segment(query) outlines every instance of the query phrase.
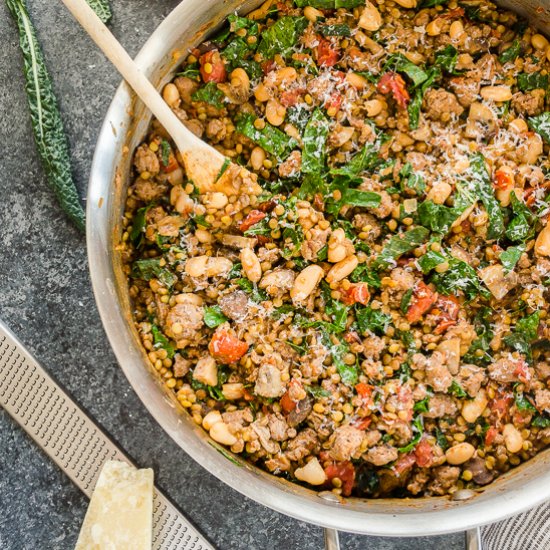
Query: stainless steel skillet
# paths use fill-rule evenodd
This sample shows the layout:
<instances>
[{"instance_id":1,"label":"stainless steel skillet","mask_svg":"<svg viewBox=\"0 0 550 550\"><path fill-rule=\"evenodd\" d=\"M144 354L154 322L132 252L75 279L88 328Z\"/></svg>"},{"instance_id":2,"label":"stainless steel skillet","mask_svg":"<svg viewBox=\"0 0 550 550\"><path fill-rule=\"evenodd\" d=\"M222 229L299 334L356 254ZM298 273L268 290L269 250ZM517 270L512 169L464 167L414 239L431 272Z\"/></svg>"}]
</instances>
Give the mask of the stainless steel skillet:
<instances>
[{"instance_id":1,"label":"stainless steel skillet","mask_svg":"<svg viewBox=\"0 0 550 550\"><path fill-rule=\"evenodd\" d=\"M292 484L256 468L236 457L239 466L222 454L215 443L182 412L172 395L161 387L151 369L131 320L130 303L117 249L132 152L145 135L151 117L123 83L117 91L107 115L97 145L89 185L87 238L91 276L97 303L108 337L125 374L147 408L179 446L213 474L236 490L258 502L295 518L338 530L385 536L415 536L453 532L496 521L536 505L550 497L550 450L542 453L527 463L511 471L467 500L460 501L443 498L362 500L353 498L339 499ZM156 30L138 56L137 61L152 81L159 86L169 81L188 49L203 40L228 14L238 10L246 12L256 7L259 1L218 0L184 0ZM517 0L496 3L528 15L544 31L550 31L550 1Z\"/></svg>"}]
</instances>

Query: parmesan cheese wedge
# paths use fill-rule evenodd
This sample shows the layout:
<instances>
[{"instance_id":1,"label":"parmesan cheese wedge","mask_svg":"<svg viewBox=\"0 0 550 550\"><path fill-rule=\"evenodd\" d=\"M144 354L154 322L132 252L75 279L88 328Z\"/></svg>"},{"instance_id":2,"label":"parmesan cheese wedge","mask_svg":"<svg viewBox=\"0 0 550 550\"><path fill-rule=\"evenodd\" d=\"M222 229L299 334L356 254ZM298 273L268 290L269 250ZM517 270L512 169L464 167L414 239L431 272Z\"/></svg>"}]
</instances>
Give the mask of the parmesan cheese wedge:
<instances>
[{"instance_id":1,"label":"parmesan cheese wedge","mask_svg":"<svg viewBox=\"0 0 550 550\"><path fill-rule=\"evenodd\" d=\"M74 550L150 550L152 543L153 480L153 469L137 469L127 463L118 461L107 461L102 469L91 499L76 546Z\"/></svg>"}]
</instances>

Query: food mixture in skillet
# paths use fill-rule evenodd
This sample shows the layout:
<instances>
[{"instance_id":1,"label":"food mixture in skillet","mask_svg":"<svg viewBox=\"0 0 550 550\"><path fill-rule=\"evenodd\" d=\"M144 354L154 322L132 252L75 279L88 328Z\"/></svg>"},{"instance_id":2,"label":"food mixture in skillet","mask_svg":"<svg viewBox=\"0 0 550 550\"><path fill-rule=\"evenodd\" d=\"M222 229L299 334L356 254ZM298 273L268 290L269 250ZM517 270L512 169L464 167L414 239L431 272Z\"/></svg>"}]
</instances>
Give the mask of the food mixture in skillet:
<instances>
[{"instance_id":1,"label":"food mixture in skillet","mask_svg":"<svg viewBox=\"0 0 550 550\"><path fill-rule=\"evenodd\" d=\"M256 174L261 187L256 194L221 186L209 191L187 180L179 157L163 129L154 121L146 141L134 152L135 179L128 192L122 250L135 309L135 323L152 364L180 402L215 441L278 476L346 496L448 495L460 488L482 486L533 456L550 442L550 369L548 307L550 285L549 166L550 120L550 42L515 15L484 1L406 0L305 0L269 1L246 17L232 16L217 36L191 52L177 77L163 89L163 97L189 129Z\"/></svg>"}]
</instances>

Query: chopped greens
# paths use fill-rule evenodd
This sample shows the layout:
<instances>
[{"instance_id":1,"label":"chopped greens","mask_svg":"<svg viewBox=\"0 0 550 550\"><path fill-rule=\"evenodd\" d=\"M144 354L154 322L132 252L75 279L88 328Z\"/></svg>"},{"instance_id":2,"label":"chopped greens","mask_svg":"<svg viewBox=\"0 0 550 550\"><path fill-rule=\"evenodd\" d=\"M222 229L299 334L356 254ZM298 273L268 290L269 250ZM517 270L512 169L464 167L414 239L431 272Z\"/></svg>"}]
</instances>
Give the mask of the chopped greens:
<instances>
[{"instance_id":1,"label":"chopped greens","mask_svg":"<svg viewBox=\"0 0 550 550\"><path fill-rule=\"evenodd\" d=\"M142 259L134 262L132 272L132 276L148 281L156 277L162 284L168 288L171 288L177 281L177 276L167 269L161 267L159 259Z\"/></svg>"},{"instance_id":2,"label":"chopped greens","mask_svg":"<svg viewBox=\"0 0 550 550\"><path fill-rule=\"evenodd\" d=\"M278 54L284 57L290 53L308 24L308 20L304 17L297 17L287 16L279 19L272 25L262 32L262 38L257 51L262 54L265 59L270 59Z\"/></svg>"},{"instance_id":3,"label":"chopped greens","mask_svg":"<svg viewBox=\"0 0 550 550\"><path fill-rule=\"evenodd\" d=\"M503 51L499 57L499 61L504 64L505 63L513 61L522 53L522 47L520 39L515 39L510 47Z\"/></svg>"},{"instance_id":4,"label":"chopped greens","mask_svg":"<svg viewBox=\"0 0 550 550\"><path fill-rule=\"evenodd\" d=\"M349 26L345 24L320 24L316 26L316 30L324 36L338 36L351 37L351 30Z\"/></svg>"},{"instance_id":5,"label":"chopped greens","mask_svg":"<svg viewBox=\"0 0 550 550\"><path fill-rule=\"evenodd\" d=\"M414 171L411 163L407 162L402 168L399 173L401 180L401 187L402 191L409 190L407 191L412 191L417 195L421 195L424 193L426 186L424 179L421 175L415 172Z\"/></svg>"},{"instance_id":6,"label":"chopped greens","mask_svg":"<svg viewBox=\"0 0 550 550\"><path fill-rule=\"evenodd\" d=\"M534 236L537 219L535 215L531 211L516 195L515 193L511 193L510 196L513 216L506 230L506 236L513 242L520 242L522 243Z\"/></svg>"},{"instance_id":7,"label":"chopped greens","mask_svg":"<svg viewBox=\"0 0 550 550\"><path fill-rule=\"evenodd\" d=\"M434 273L431 278L431 282L435 284L437 291L445 295L453 294L454 295L459 292L463 292L467 299L472 301L477 295L488 296L488 292L482 285L474 268L467 263L454 257L449 257L447 260L449 264L449 268L442 273Z\"/></svg>"},{"instance_id":8,"label":"chopped greens","mask_svg":"<svg viewBox=\"0 0 550 550\"><path fill-rule=\"evenodd\" d=\"M410 442L405 446L397 449L401 453L408 453L414 450L416 446L420 441L422 437L424 429L423 418L421 413L413 420L412 424L414 436Z\"/></svg>"},{"instance_id":9,"label":"chopped greens","mask_svg":"<svg viewBox=\"0 0 550 550\"><path fill-rule=\"evenodd\" d=\"M398 258L423 244L428 239L429 231L423 227L417 227L410 230L405 233L392 236L386 244L381 252L374 261L373 266L379 269L386 268L394 264Z\"/></svg>"},{"instance_id":10,"label":"chopped greens","mask_svg":"<svg viewBox=\"0 0 550 550\"><path fill-rule=\"evenodd\" d=\"M288 136L280 130L266 122L262 129L258 129L254 123L256 119L252 114L244 113L238 116L236 123L236 131L246 136L269 153L273 154L280 161L284 160L297 145L296 141Z\"/></svg>"},{"instance_id":11,"label":"chopped greens","mask_svg":"<svg viewBox=\"0 0 550 550\"><path fill-rule=\"evenodd\" d=\"M301 171L306 174L309 173L318 174L322 172L326 162L326 142L329 130L328 120L320 109L316 109L311 116L305 128L303 138L302 162Z\"/></svg>"},{"instance_id":12,"label":"chopped greens","mask_svg":"<svg viewBox=\"0 0 550 550\"><path fill-rule=\"evenodd\" d=\"M441 78L441 71L439 67L434 66L427 69L427 77L420 86L415 89L413 96L408 106L409 126L412 130L417 129L419 125L420 113L424 95L427 90L438 80Z\"/></svg>"},{"instance_id":13,"label":"chopped greens","mask_svg":"<svg viewBox=\"0 0 550 550\"><path fill-rule=\"evenodd\" d=\"M435 59L434 64L438 66L449 74L452 75L461 74L455 69L458 59L458 50L453 46L449 44L435 53Z\"/></svg>"},{"instance_id":14,"label":"chopped greens","mask_svg":"<svg viewBox=\"0 0 550 550\"><path fill-rule=\"evenodd\" d=\"M469 182L472 186L472 192L482 201L489 218L489 225L487 235L487 239L495 239L503 235L505 229L504 222L504 217L499 204L495 196L490 176L485 162L485 158L480 153L476 153L470 156L470 175Z\"/></svg>"},{"instance_id":15,"label":"chopped greens","mask_svg":"<svg viewBox=\"0 0 550 550\"><path fill-rule=\"evenodd\" d=\"M146 216L147 212L151 206L150 205L145 207L138 209L134 217L132 227L130 234L130 238L134 245L134 246L139 247L141 243L145 230L146 220Z\"/></svg>"},{"instance_id":16,"label":"chopped greens","mask_svg":"<svg viewBox=\"0 0 550 550\"><path fill-rule=\"evenodd\" d=\"M219 306L215 305L217 306L204 307L203 318L206 325L210 328L215 328L228 320L222 312Z\"/></svg>"},{"instance_id":17,"label":"chopped greens","mask_svg":"<svg viewBox=\"0 0 550 550\"><path fill-rule=\"evenodd\" d=\"M212 82L208 82L208 83L198 89L192 96L192 100L197 102L202 101L214 106L219 109L223 108L225 95L222 91L218 89L216 83Z\"/></svg>"},{"instance_id":18,"label":"chopped greens","mask_svg":"<svg viewBox=\"0 0 550 550\"><path fill-rule=\"evenodd\" d=\"M522 245L518 246L512 246L508 247L505 251L501 253L500 258L499 258L504 268L505 273L511 272L515 267L521 256L525 250L525 246Z\"/></svg>"},{"instance_id":19,"label":"chopped greens","mask_svg":"<svg viewBox=\"0 0 550 550\"><path fill-rule=\"evenodd\" d=\"M504 343L508 346L524 355L528 362L532 362L532 352L531 345L537 336L537 332L540 320L540 312L538 310L532 314L522 318L517 321L512 333L504 338Z\"/></svg>"},{"instance_id":20,"label":"chopped greens","mask_svg":"<svg viewBox=\"0 0 550 550\"><path fill-rule=\"evenodd\" d=\"M167 356L170 360L174 357L175 351L174 347L162 332L159 327L153 324L151 327L151 331L153 335L153 343L155 349L163 349L167 352Z\"/></svg>"},{"instance_id":21,"label":"chopped greens","mask_svg":"<svg viewBox=\"0 0 550 550\"><path fill-rule=\"evenodd\" d=\"M262 290L258 289L258 287L248 279L244 278L234 279L234 283L238 285L241 289L247 293L254 302L259 302L263 301L267 299L267 294Z\"/></svg>"},{"instance_id":22,"label":"chopped greens","mask_svg":"<svg viewBox=\"0 0 550 550\"><path fill-rule=\"evenodd\" d=\"M530 127L541 136L546 143L550 144L550 111L547 111L537 116L529 117L527 121Z\"/></svg>"},{"instance_id":23,"label":"chopped greens","mask_svg":"<svg viewBox=\"0 0 550 550\"><path fill-rule=\"evenodd\" d=\"M522 73L518 74L517 79L518 88L523 92L532 90L537 89L542 89L547 90L549 85L549 78L548 74L544 74L544 75L539 72L533 73Z\"/></svg>"},{"instance_id":24,"label":"chopped greens","mask_svg":"<svg viewBox=\"0 0 550 550\"><path fill-rule=\"evenodd\" d=\"M415 87L418 86L427 80L429 76L425 71L413 63L402 54L398 53L389 56L383 68L383 72L390 71L402 72L410 79Z\"/></svg>"},{"instance_id":25,"label":"chopped greens","mask_svg":"<svg viewBox=\"0 0 550 550\"><path fill-rule=\"evenodd\" d=\"M458 398L462 399L468 397L468 395L460 385L459 383L454 380L453 381L449 389L449 393L453 395Z\"/></svg>"},{"instance_id":26,"label":"chopped greens","mask_svg":"<svg viewBox=\"0 0 550 550\"><path fill-rule=\"evenodd\" d=\"M392 321L391 315L383 313L382 311L373 309L370 305L366 307L360 307L356 308L356 316L358 329L363 334L367 334L371 332L380 336L384 335L387 329L390 325Z\"/></svg>"}]
</instances>

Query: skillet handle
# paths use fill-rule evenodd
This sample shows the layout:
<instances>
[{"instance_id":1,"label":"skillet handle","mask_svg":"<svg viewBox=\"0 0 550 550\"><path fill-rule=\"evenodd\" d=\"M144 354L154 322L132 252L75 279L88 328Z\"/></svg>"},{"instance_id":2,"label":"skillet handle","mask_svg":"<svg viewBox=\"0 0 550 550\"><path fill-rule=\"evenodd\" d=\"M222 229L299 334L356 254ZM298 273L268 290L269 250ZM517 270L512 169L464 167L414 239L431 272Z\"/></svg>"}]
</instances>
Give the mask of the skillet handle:
<instances>
[{"instance_id":1,"label":"skillet handle","mask_svg":"<svg viewBox=\"0 0 550 550\"><path fill-rule=\"evenodd\" d=\"M466 531L466 550L483 550L482 547L480 528L476 527L477 528L470 529Z\"/></svg>"},{"instance_id":2,"label":"skillet handle","mask_svg":"<svg viewBox=\"0 0 550 550\"><path fill-rule=\"evenodd\" d=\"M325 550L340 550L338 531L333 529L325 528L324 530Z\"/></svg>"}]
</instances>

